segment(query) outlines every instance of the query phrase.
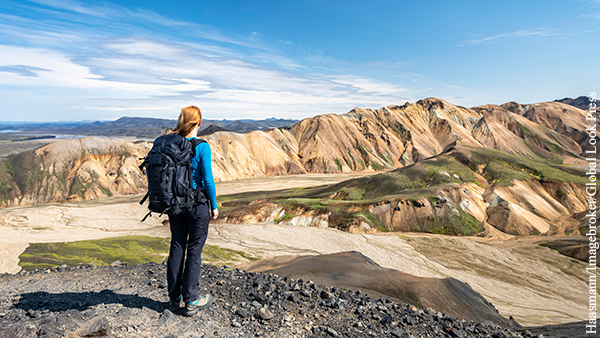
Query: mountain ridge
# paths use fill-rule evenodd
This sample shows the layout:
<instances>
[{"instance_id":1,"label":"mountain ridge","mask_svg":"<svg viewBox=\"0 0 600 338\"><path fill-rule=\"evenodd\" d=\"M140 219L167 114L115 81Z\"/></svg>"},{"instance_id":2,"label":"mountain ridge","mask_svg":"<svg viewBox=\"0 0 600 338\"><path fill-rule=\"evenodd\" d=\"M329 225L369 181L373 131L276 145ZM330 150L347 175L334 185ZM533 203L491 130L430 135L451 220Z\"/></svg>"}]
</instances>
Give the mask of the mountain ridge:
<instances>
[{"instance_id":1,"label":"mountain ridge","mask_svg":"<svg viewBox=\"0 0 600 338\"><path fill-rule=\"evenodd\" d=\"M79 122L65 122L33 123L29 124L25 123L15 123L5 124L6 128L13 129L22 129L19 133L33 134L53 134L78 135L115 137L126 136L140 138L155 138L161 135L165 129L175 127L177 120L173 119L152 118L144 117L131 117L125 116L113 121L97 121L89 123ZM261 120L244 119L238 120L222 120L204 119L200 129L202 131L212 126L223 128L235 132L245 133L256 130L263 130L285 126L290 126L299 121L298 120L270 118ZM0 126L5 126L1 121Z\"/></svg>"},{"instance_id":2,"label":"mountain ridge","mask_svg":"<svg viewBox=\"0 0 600 338\"><path fill-rule=\"evenodd\" d=\"M561 99L554 100L555 102L559 102L567 104L578 108L584 110L588 110L590 107L590 103L592 103L589 96L580 96L574 99L568 97Z\"/></svg>"},{"instance_id":3,"label":"mountain ridge","mask_svg":"<svg viewBox=\"0 0 600 338\"><path fill-rule=\"evenodd\" d=\"M224 220L239 222L249 219L279 219L274 212L305 214L316 224L327 224L343 229L368 229L407 230L393 225L403 223L413 230L468 234L481 232L487 222L506 232L518 235L573 232L576 220L572 218L558 227L559 218L582 210L585 198L581 192L584 173L575 168L587 164L581 155L588 139L584 111L559 102L522 105L513 102L502 105L487 105L471 108L456 106L438 98L428 98L400 106L392 105L377 110L356 108L345 114L327 114L305 119L292 126L242 134L220 131L203 137L211 146L215 181L275 175L395 170L396 174L384 174L372 179L359 179L321 191L307 190L309 201L353 205L338 215L327 216L318 205L294 202L287 206L265 202L262 209L251 210L241 205L249 202L244 196L239 202L229 201L222 205L234 208L224 213ZM77 140L54 142L46 146L3 159L0 171L0 202L3 207L93 199L116 195L142 193L145 189L145 179L137 167L139 160L150 149L150 142L86 138ZM366 191L379 191L372 184L377 181L398 189L363 201ZM503 229L501 225L509 217L515 219L516 228ZM271 195L264 200L271 201L282 196ZM392 212L386 204L392 203L397 212ZM365 217L370 220L367 227L361 219ZM368 212L359 218L357 212Z\"/></svg>"}]
</instances>

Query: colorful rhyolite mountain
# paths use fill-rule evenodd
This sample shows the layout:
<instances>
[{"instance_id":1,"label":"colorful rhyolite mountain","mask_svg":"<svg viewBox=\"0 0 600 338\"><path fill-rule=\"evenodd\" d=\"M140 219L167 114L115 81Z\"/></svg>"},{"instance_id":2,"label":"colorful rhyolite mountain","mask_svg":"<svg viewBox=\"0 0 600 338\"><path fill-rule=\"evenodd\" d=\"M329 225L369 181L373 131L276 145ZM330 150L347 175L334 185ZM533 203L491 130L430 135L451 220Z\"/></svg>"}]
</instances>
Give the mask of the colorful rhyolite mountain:
<instances>
[{"instance_id":1,"label":"colorful rhyolite mountain","mask_svg":"<svg viewBox=\"0 0 600 338\"><path fill-rule=\"evenodd\" d=\"M470 108L460 107L436 98L430 98L399 106L389 106L376 110L357 108L343 115L330 114L304 119L293 126L243 134L219 131L203 137L211 146L214 177L219 181L261 176L312 173L333 173L359 171L383 171L379 174L346 181L334 186L270 193L260 196L233 196L224 203L223 222L275 221L292 224L335 227L350 231L403 230L455 234L472 234L497 229L510 234L568 234L578 231L577 213L586 209L584 152L589 137L586 130L590 125L583 110L561 102L550 102L523 105L512 102L501 105L487 105ZM145 192L146 179L138 168L141 159L150 149L151 143L98 138L84 138L75 140L57 141L37 149L0 159L0 199L2 207L83 200Z\"/></svg>"}]
</instances>

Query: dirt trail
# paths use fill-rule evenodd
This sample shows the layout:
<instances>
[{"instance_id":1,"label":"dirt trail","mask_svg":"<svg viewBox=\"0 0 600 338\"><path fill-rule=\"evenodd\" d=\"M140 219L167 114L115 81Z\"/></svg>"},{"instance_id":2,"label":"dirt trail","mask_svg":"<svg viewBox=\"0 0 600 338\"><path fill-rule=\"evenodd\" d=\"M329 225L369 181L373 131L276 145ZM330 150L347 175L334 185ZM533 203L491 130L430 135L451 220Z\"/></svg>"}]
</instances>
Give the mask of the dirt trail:
<instances>
[{"instance_id":1,"label":"dirt trail","mask_svg":"<svg viewBox=\"0 0 600 338\"><path fill-rule=\"evenodd\" d=\"M342 181L364 176L372 175L377 173L359 173L337 174L307 174L297 175L275 176L256 178L250 178L220 182L216 183L218 195L223 195L234 194L253 191L269 191L292 188L317 186L322 185L338 183Z\"/></svg>"}]
</instances>

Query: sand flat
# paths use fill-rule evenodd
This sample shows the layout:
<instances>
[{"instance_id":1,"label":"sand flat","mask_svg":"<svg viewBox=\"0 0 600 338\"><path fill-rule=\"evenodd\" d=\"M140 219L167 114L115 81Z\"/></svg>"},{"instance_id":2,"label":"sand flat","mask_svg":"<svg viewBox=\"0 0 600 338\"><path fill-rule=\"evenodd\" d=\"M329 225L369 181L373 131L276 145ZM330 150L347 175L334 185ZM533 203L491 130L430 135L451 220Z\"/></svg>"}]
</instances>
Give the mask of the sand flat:
<instances>
[{"instance_id":1,"label":"sand flat","mask_svg":"<svg viewBox=\"0 0 600 338\"><path fill-rule=\"evenodd\" d=\"M144 222L139 221L148 213L147 205L139 205L142 195L132 195L70 203L33 206L26 206L0 209L0 273L14 273L19 271L18 256L32 243L62 242L99 239L118 236L133 235L141 235L161 237L170 237L170 230L161 223L169 218L155 213ZM262 191L313 186L335 183L348 179L373 173L352 173L350 174L312 174L251 178L217 183L217 193L222 195L255 191Z\"/></svg>"}]
</instances>

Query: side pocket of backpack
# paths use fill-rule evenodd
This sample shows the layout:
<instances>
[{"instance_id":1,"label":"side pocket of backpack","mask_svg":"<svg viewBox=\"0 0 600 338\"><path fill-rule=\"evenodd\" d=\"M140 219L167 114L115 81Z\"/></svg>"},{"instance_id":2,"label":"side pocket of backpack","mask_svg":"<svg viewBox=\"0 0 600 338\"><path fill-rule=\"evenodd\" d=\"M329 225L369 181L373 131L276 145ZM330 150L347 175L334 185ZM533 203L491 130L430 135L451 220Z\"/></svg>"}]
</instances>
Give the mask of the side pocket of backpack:
<instances>
[{"instance_id":1,"label":"side pocket of backpack","mask_svg":"<svg viewBox=\"0 0 600 338\"><path fill-rule=\"evenodd\" d=\"M182 164L184 165L179 165L175 167L176 175L176 182L174 182L175 190L175 196L180 197L184 197L189 194L189 190L191 186L191 182L189 180L188 168L186 164Z\"/></svg>"},{"instance_id":2,"label":"side pocket of backpack","mask_svg":"<svg viewBox=\"0 0 600 338\"><path fill-rule=\"evenodd\" d=\"M152 159L147 168L148 183L149 189L149 209L156 212L162 212L173 204L173 200L174 196L173 191L173 176L174 168L167 159Z\"/></svg>"}]
</instances>

